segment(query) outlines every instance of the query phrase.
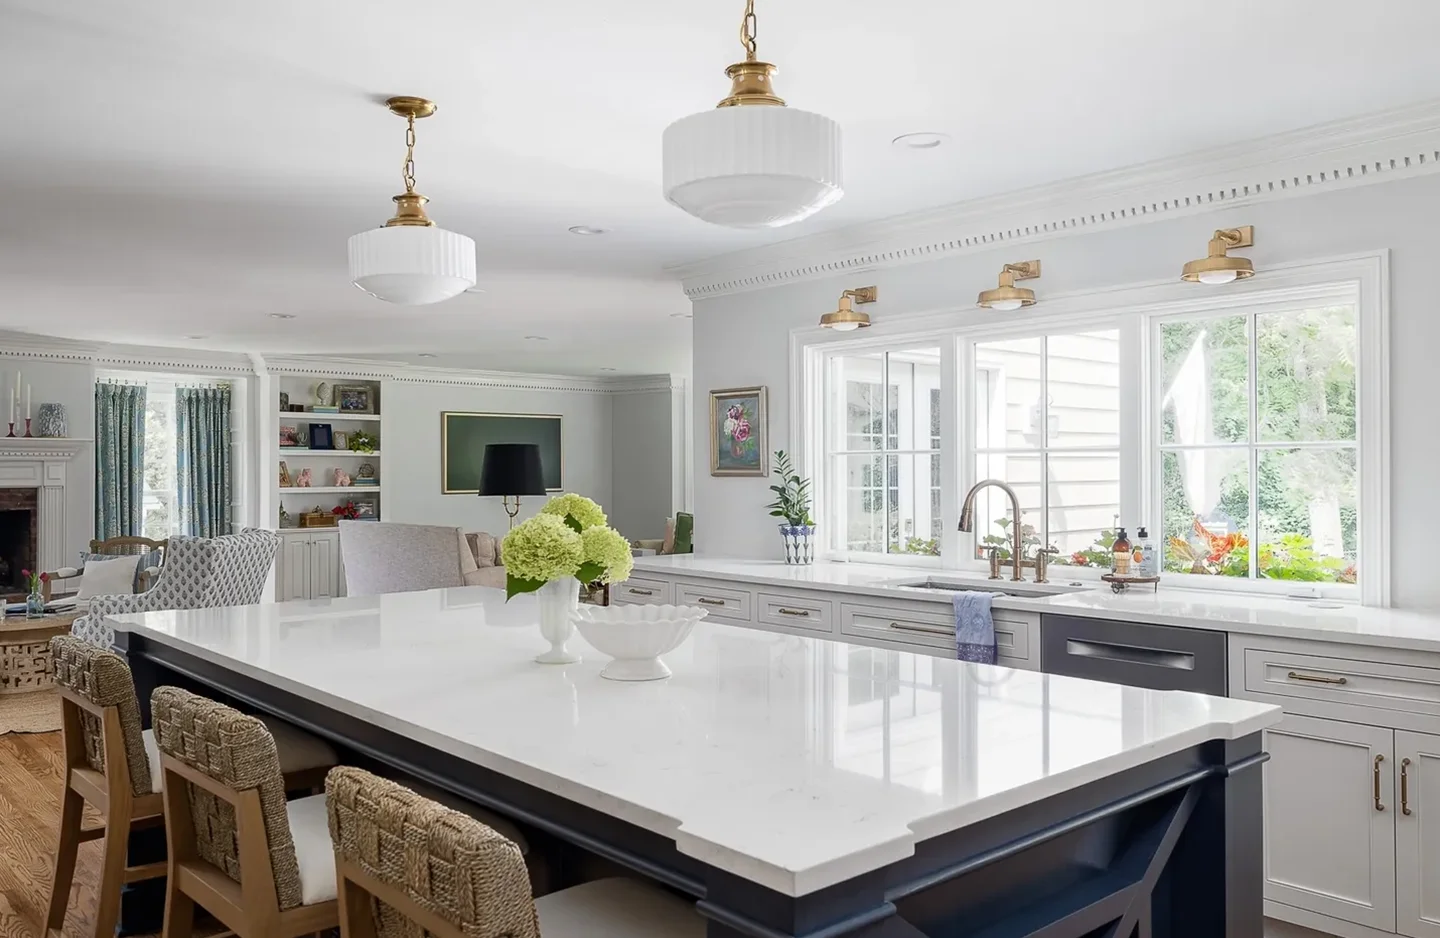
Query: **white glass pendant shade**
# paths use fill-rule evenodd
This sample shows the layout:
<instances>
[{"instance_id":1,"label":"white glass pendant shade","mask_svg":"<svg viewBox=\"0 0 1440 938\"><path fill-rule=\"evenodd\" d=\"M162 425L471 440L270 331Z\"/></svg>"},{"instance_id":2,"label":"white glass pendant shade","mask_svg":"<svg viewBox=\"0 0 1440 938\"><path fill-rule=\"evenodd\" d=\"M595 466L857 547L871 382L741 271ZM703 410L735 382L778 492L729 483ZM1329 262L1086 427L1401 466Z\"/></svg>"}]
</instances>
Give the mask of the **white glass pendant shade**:
<instances>
[{"instance_id":1,"label":"white glass pendant shade","mask_svg":"<svg viewBox=\"0 0 1440 938\"><path fill-rule=\"evenodd\" d=\"M712 109L677 120L663 134L664 192L666 199L688 213L707 222L733 228L781 227L801 220L838 201L843 196L841 134L839 125L823 115L783 106L735 106Z\"/></svg>"},{"instance_id":2,"label":"white glass pendant shade","mask_svg":"<svg viewBox=\"0 0 1440 938\"><path fill-rule=\"evenodd\" d=\"M1020 309L1024 305L1022 301L1018 299L1012 300L1002 300L996 301L990 304L989 308L999 311L1012 311Z\"/></svg>"},{"instance_id":3,"label":"white glass pendant shade","mask_svg":"<svg viewBox=\"0 0 1440 938\"><path fill-rule=\"evenodd\" d=\"M1238 277L1237 271L1233 270L1215 270L1198 273L1198 281L1205 284L1227 284L1235 281Z\"/></svg>"},{"instance_id":4,"label":"white glass pendant shade","mask_svg":"<svg viewBox=\"0 0 1440 938\"><path fill-rule=\"evenodd\" d=\"M861 324L858 322L841 322L833 324L829 327L838 332L844 332L855 331L859 329Z\"/></svg>"},{"instance_id":5,"label":"white glass pendant shade","mask_svg":"<svg viewBox=\"0 0 1440 938\"><path fill-rule=\"evenodd\" d=\"M360 289L382 300L402 305L425 305L448 300L476 284L476 250L472 238L432 226L398 225L367 230L351 237L348 244L349 268L352 282Z\"/></svg>"}]
</instances>

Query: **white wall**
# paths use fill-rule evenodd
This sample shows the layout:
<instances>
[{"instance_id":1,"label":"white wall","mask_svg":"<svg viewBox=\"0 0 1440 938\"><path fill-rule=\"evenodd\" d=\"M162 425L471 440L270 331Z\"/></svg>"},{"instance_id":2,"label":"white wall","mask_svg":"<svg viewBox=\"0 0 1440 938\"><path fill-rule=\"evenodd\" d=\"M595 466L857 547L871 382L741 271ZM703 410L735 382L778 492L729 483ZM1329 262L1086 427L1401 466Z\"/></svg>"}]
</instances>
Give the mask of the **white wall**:
<instances>
[{"instance_id":1,"label":"white wall","mask_svg":"<svg viewBox=\"0 0 1440 938\"><path fill-rule=\"evenodd\" d=\"M953 309L961 322L979 290L991 287L1003 263L1040 257L1045 276L1032 284L1043 302L1044 295L1177 278L1183 262L1201 256L1213 228L1254 224L1257 245L1240 253L1253 259L1262 277L1265 265L1388 248L1391 252L1391 331L1392 603L1406 607L1440 607L1440 579L1431 576L1434 531L1440 519L1433 483L1440 460L1440 435L1435 428L1434 359L1440 340L1440 234L1434 215L1440 204L1440 175L1227 209L1204 215L1009 247L930 262L882 269L696 301L694 324L695 511L697 552L714 555L780 558L779 540L762 507L769 499L768 480L709 477L708 390L757 384L769 386L770 449L790 448L788 350L790 329L814 324L845 288L877 284L880 302L866 309L877 319L901 313Z\"/></svg>"},{"instance_id":2,"label":"white wall","mask_svg":"<svg viewBox=\"0 0 1440 938\"><path fill-rule=\"evenodd\" d=\"M674 448L684 443L674 438L671 417L674 392L667 390L626 392L612 395L613 443L613 494L606 507L610 524L630 539L663 538L666 520L674 512L673 467Z\"/></svg>"},{"instance_id":3,"label":"white wall","mask_svg":"<svg viewBox=\"0 0 1440 938\"><path fill-rule=\"evenodd\" d=\"M612 499L612 396L599 392L492 388L454 383L426 383L398 380L385 383L382 411L381 436L383 492L382 513L386 520L411 523L457 525L468 531L506 532L509 523L498 498L441 494L441 414L446 411L562 414L563 479L565 490L585 495L608 507ZM531 516L544 503L543 497L524 498L520 518Z\"/></svg>"},{"instance_id":4,"label":"white wall","mask_svg":"<svg viewBox=\"0 0 1440 938\"><path fill-rule=\"evenodd\" d=\"M96 370L92 365L46 362L0 355L0 370L9 384L0 384L0 413L8 403L7 386L13 386L16 370L21 371L24 382L32 386L32 417L37 415L40 403L61 403L67 411L69 437L93 440L95 428L94 393ZM68 463L66 481L66 510L67 534L62 553L67 562L74 562L79 551L87 547L94 527L94 503L95 467L93 443L85 448ZM17 435L23 434L23 424L16 429ZM0 436L9 428L0 426Z\"/></svg>"}]
</instances>

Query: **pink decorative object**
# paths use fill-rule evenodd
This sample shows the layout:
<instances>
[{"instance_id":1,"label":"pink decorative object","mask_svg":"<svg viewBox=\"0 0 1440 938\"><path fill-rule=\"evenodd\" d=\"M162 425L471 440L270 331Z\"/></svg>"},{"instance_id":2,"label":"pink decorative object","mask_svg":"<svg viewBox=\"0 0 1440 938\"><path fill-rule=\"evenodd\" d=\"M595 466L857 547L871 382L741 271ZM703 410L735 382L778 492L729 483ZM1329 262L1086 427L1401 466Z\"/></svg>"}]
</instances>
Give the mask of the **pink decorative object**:
<instances>
[{"instance_id":1,"label":"pink decorative object","mask_svg":"<svg viewBox=\"0 0 1440 938\"><path fill-rule=\"evenodd\" d=\"M310 468L306 468L301 470L296 478L295 483L296 487L312 487L312 472Z\"/></svg>"},{"instance_id":2,"label":"pink decorative object","mask_svg":"<svg viewBox=\"0 0 1440 938\"><path fill-rule=\"evenodd\" d=\"M333 470L334 474L334 480L333 484L338 487L352 486L352 478L342 469L337 467Z\"/></svg>"}]
</instances>

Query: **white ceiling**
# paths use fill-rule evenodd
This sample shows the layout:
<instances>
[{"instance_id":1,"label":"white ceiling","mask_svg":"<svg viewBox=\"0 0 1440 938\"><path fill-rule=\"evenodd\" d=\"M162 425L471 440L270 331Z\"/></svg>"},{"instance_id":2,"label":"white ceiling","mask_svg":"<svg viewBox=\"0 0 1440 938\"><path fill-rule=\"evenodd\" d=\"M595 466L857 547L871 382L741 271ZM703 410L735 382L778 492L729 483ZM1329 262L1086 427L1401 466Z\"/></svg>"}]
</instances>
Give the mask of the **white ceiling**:
<instances>
[{"instance_id":1,"label":"white ceiling","mask_svg":"<svg viewBox=\"0 0 1440 938\"><path fill-rule=\"evenodd\" d=\"M251 351L362 354L446 366L575 373L689 371L689 304L665 267L820 230L1170 156L1440 96L1433 58L1440 8L1433 0L1387 0L1370 12L1349 0L1015 0L981 3L964 0L758 0L760 52L781 67L776 86L792 105L827 113L845 127L847 197L836 207L780 232L737 232L706 226L664 203L659 191L661 130L672 120L711 105L727 91L722 68L736 58L740 0L549 0L545 2L322 0L0 0L0 327L75 338ZM391 94L422 94L440 102L439 115L419 124L418 179L438 223L477 239L482 293L419 309L392 308L347 285L345 238L386 218L399 183L403 125L375 102ZM946 131L953 143L930 152L895 151L890 138L908 131ZM601 238L569 235L572 224L612 229Z\"/></svg>"}]
</instances>

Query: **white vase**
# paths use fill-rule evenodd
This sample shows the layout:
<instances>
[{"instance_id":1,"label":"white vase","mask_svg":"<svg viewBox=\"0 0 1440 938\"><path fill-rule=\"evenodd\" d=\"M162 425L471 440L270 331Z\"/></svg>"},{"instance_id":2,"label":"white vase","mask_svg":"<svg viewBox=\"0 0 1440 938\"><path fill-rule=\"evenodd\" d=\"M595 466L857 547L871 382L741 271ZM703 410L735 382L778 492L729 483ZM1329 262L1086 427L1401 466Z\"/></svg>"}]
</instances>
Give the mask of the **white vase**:
<instances>
[{"instance_id":1,"label":"white vase","mask_svg":"<svg viewBox=\"0 0 1440 938\"><path fill-rule=\"evenodd\" d=\"M550 643L551 648L534 659L540 664L567 664L580 662L581 656L566 649L566 644L575 632L573 617L578 608L579 584L575 579L569 577L547 582L536 591L541 635Z\"/></svg>"}]
</instances>

